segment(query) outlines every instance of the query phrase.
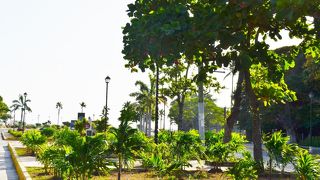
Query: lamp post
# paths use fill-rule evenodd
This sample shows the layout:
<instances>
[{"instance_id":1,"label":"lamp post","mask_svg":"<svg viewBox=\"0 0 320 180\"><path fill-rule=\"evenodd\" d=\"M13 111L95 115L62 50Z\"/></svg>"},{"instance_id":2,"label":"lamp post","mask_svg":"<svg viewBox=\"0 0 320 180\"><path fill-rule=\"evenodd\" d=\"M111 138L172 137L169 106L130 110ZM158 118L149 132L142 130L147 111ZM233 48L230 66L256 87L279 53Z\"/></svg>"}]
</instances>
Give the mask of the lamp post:
<instances>
[{"instance_id":1,"label":"lamp post","mask_svg":"<svg viewBox=\"0 0 320 180\"><path fill-rule=\"evenodd\" d=\"M108 108L107 104L108 100L108 85L111 79L108 75L105 79L106 85L106 98L105 113L105 132L107 129L107 120Z\"/></svg>"},{"instance_id":2,"label":"lamp post","mask_svg":"<svg viewBox=\"0 0 320 180\"><path fill-rule=\"evenodd\" d=\"M310 142L310 146L309 148L311 152L312 138L312 102L314 95L312 91L311 91L308 96L309 96L310 100L310 110L309 125L309 134Z\"/></svg>"}]
</instances>

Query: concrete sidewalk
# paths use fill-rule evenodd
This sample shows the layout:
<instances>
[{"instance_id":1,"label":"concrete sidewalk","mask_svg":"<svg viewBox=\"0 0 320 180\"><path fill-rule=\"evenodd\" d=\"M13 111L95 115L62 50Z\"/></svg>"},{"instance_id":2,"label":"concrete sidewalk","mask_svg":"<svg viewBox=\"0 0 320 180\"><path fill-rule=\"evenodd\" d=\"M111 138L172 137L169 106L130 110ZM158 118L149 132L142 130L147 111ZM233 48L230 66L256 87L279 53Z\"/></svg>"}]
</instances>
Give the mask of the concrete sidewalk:
<instances>
[{"instance_id":1,"label":"concrete sidewalk","mask_svg":"<svg viewBox=\"0 0 320 180\"><path fill-rule=\"evenodd\" d=\"M22 164L21 165L25 167L43 167L43 165L38 161L37 161L35 156L19 156L18 159ZM25 146L19 141L8 141L11 143L12 147L17 148L22 148Z\"/></svg>"},{"instance_id":2,"label":"concrete sidewalk","mask_svg":"<svg viewBox=\"0 0 320 180\"><path fill-rule=\"evenodd\" d=\"M3 180L18 180L18 176L15 168L12 161L8 147L8 143L0 138L0 179Z\"/></svg>"}]
</instances>

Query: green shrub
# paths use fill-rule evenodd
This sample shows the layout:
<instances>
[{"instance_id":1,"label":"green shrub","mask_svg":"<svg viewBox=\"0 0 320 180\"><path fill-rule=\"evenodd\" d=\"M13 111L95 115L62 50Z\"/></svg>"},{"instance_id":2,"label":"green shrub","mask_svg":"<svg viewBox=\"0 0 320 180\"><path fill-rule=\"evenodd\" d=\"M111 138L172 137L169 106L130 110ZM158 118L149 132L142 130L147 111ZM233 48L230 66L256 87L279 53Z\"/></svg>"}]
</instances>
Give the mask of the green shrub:
<instances>
[{"instance_id":1,"label":"green shrub","mask_svg":"<svg viewBox=\"0 0 320 180\"><path fill-rule=\"evenodd\" d=\"M298 153L294 165L295 171L299 179L305 180L318 179L320 178L320 166L318 161L316 161L312 155L308 153L308 151L301 149Z\"/></svg>"},{"instance_id":2,"label":"green shrub","mask_svg":"<svg viewBox=\"0 0 320 180\"><path fill-rule=\"evenodd\" d=\"M284 134L280 131L278 131L271 134L264 134L263 137L263 142L267 150L269 158L269 164L270 172L271 174L273 163L273 161L275 161L277 166L281 168L282 172L284 172L284 169L288 163L293 162L296 155L297 149L298 151L298 146L295 144L288 144L288 143L290 139L288 136L284 136Z\"/></svg>"},{"instance_id":3,"label":"green shrub","mask_svg":"<svg viewBox=\"0 0 320 180\"><path fill-rule=\"evenodd\" d=\"M54 128L50 127L46 127L41 130L41 134L47 137L52 137L54 134L56 130Z\"/></svg>"},{"instance_id":4,"label":"green shrub","mask_svg":"<svg viewBox=\"0 0 320 180\"><path fill-rule=\"evenodd\" d=\"M246 149L245 148L244 143L246 142L245 137L241 135L238 133L232 133L232 137L230 141L228 143L224 143L223 141L224 131L216 132L212 131L208 131L207 133L206 131L205 137L206 141L205 141L207 160L211 162L218 162L220 163L230 161L235 161L235 154L239 152L241 152Z\"/></svg>"},{"instance_id":5,"label":"green shrub","mask_svg":"<svg viewBox=\"0 0 320 180\"><path fill-rule=\"evenodd\" d=\"M237 162L236 162L234 166L230 168L227 172L228 176L229 176L236 180L251 179L256 179L258 178L257 171L255 168L256 163L252 158L251 154L248 152L244 152L243 154L243 158Z\"/></svg>"},{"instance_id":6,"label":"green shrub","mask_svg":"<svg viewBox=\"0 0 320 180\"><path fill-rule=\"evenodd\" d=\"M158 176L162 177L166 175L177 175L172 172L183 169L185 167L192 166L188 161L196 159L199 161L205 156L204 152L204 148L201 141L199 134L196 130L191 130L187 132L180 131L172 132L163 130L159 132L159 144L157 145L153 144L153 150L149 152L142 152L142 160L143 166L155 170Z\"/></svg>"},{"instance_id":7,"label":"green shrub","mask_svg":"<svg viewBox=\"0 0 320 180\"><path fill-rule=\"evenodd\" d=\"M19 138L20 137L22 136L23 132L21 131L17 131L10 129L9 128L8 133L9 133L15 137Z\"/></svg>"},{"instance_id":8,"label":"green shrub","mask_svg":"<svg viewBox=\"0 0 320 180\"><path fill-rule=\"evenodd\" d=\"M36 153L36 152L40 146L46 142L46 137L40 134L42 133L38 130L36 130L32 129L27 131L21 136L20 140L24 146L25 145L29 150L31 150L32 153Z\"/></svg>"}]
</instances>

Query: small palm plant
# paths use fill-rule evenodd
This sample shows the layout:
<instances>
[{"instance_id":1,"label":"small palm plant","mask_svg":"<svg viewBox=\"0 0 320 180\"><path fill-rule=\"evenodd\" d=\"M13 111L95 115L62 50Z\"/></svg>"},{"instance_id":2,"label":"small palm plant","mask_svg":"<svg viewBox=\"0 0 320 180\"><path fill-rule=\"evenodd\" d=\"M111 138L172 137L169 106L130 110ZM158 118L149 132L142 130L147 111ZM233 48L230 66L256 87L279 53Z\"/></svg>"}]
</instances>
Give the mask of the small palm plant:
<instances>
[{"instance_id":1,"label":"small palm plant","mask_svg":"<svg viewBox=\"0 0 320 180\"><path fill-rule=\"evenodd\" d=\"M304 180L319 179L320 177L320 165L318 161L310 154L306 150L300 149L297 154L296 161L294 164L295 170L297 175L299 179Z\"/></svg>"},{"instance_id":2,"label":"small palm plant","mask_svg":"<svg viewBox=\"0 0 320 180\"><path fill-rule=\"evenodd\" d=\"M118 158L118 180L120 180L121 176L121 174L124 163L128 164L128 161L132 161L137 151L141 149L143 144L140 140L137 136L138 131L135 129L131 128L130 123L138 119L139 117L134 105L129 102L126 102L121 110L121 114L119 120L120 120L120 124L118 128L112 127L109 129L110 135L110 137L108 137L110 144L110 148L113 153L117 154Z\"/></svg>"}]
</instances>

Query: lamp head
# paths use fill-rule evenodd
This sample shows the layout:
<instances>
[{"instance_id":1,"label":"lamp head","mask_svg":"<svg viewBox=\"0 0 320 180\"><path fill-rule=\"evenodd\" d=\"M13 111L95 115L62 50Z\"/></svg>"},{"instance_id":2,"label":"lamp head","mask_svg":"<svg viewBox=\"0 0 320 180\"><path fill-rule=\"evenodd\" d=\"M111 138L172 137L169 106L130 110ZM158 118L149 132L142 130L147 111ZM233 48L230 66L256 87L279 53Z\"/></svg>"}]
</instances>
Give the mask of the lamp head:
<instances>
[{"instance_id":1,"label":"lamp head","mask_svg":"<svg viewBox=\"0 0 320 180\"><path fill-rule=\"evenodd\" d=\"M105 79L105 82L108 83L109 83L111 79L108 75Z\"/></svg>"}]
</instances>

